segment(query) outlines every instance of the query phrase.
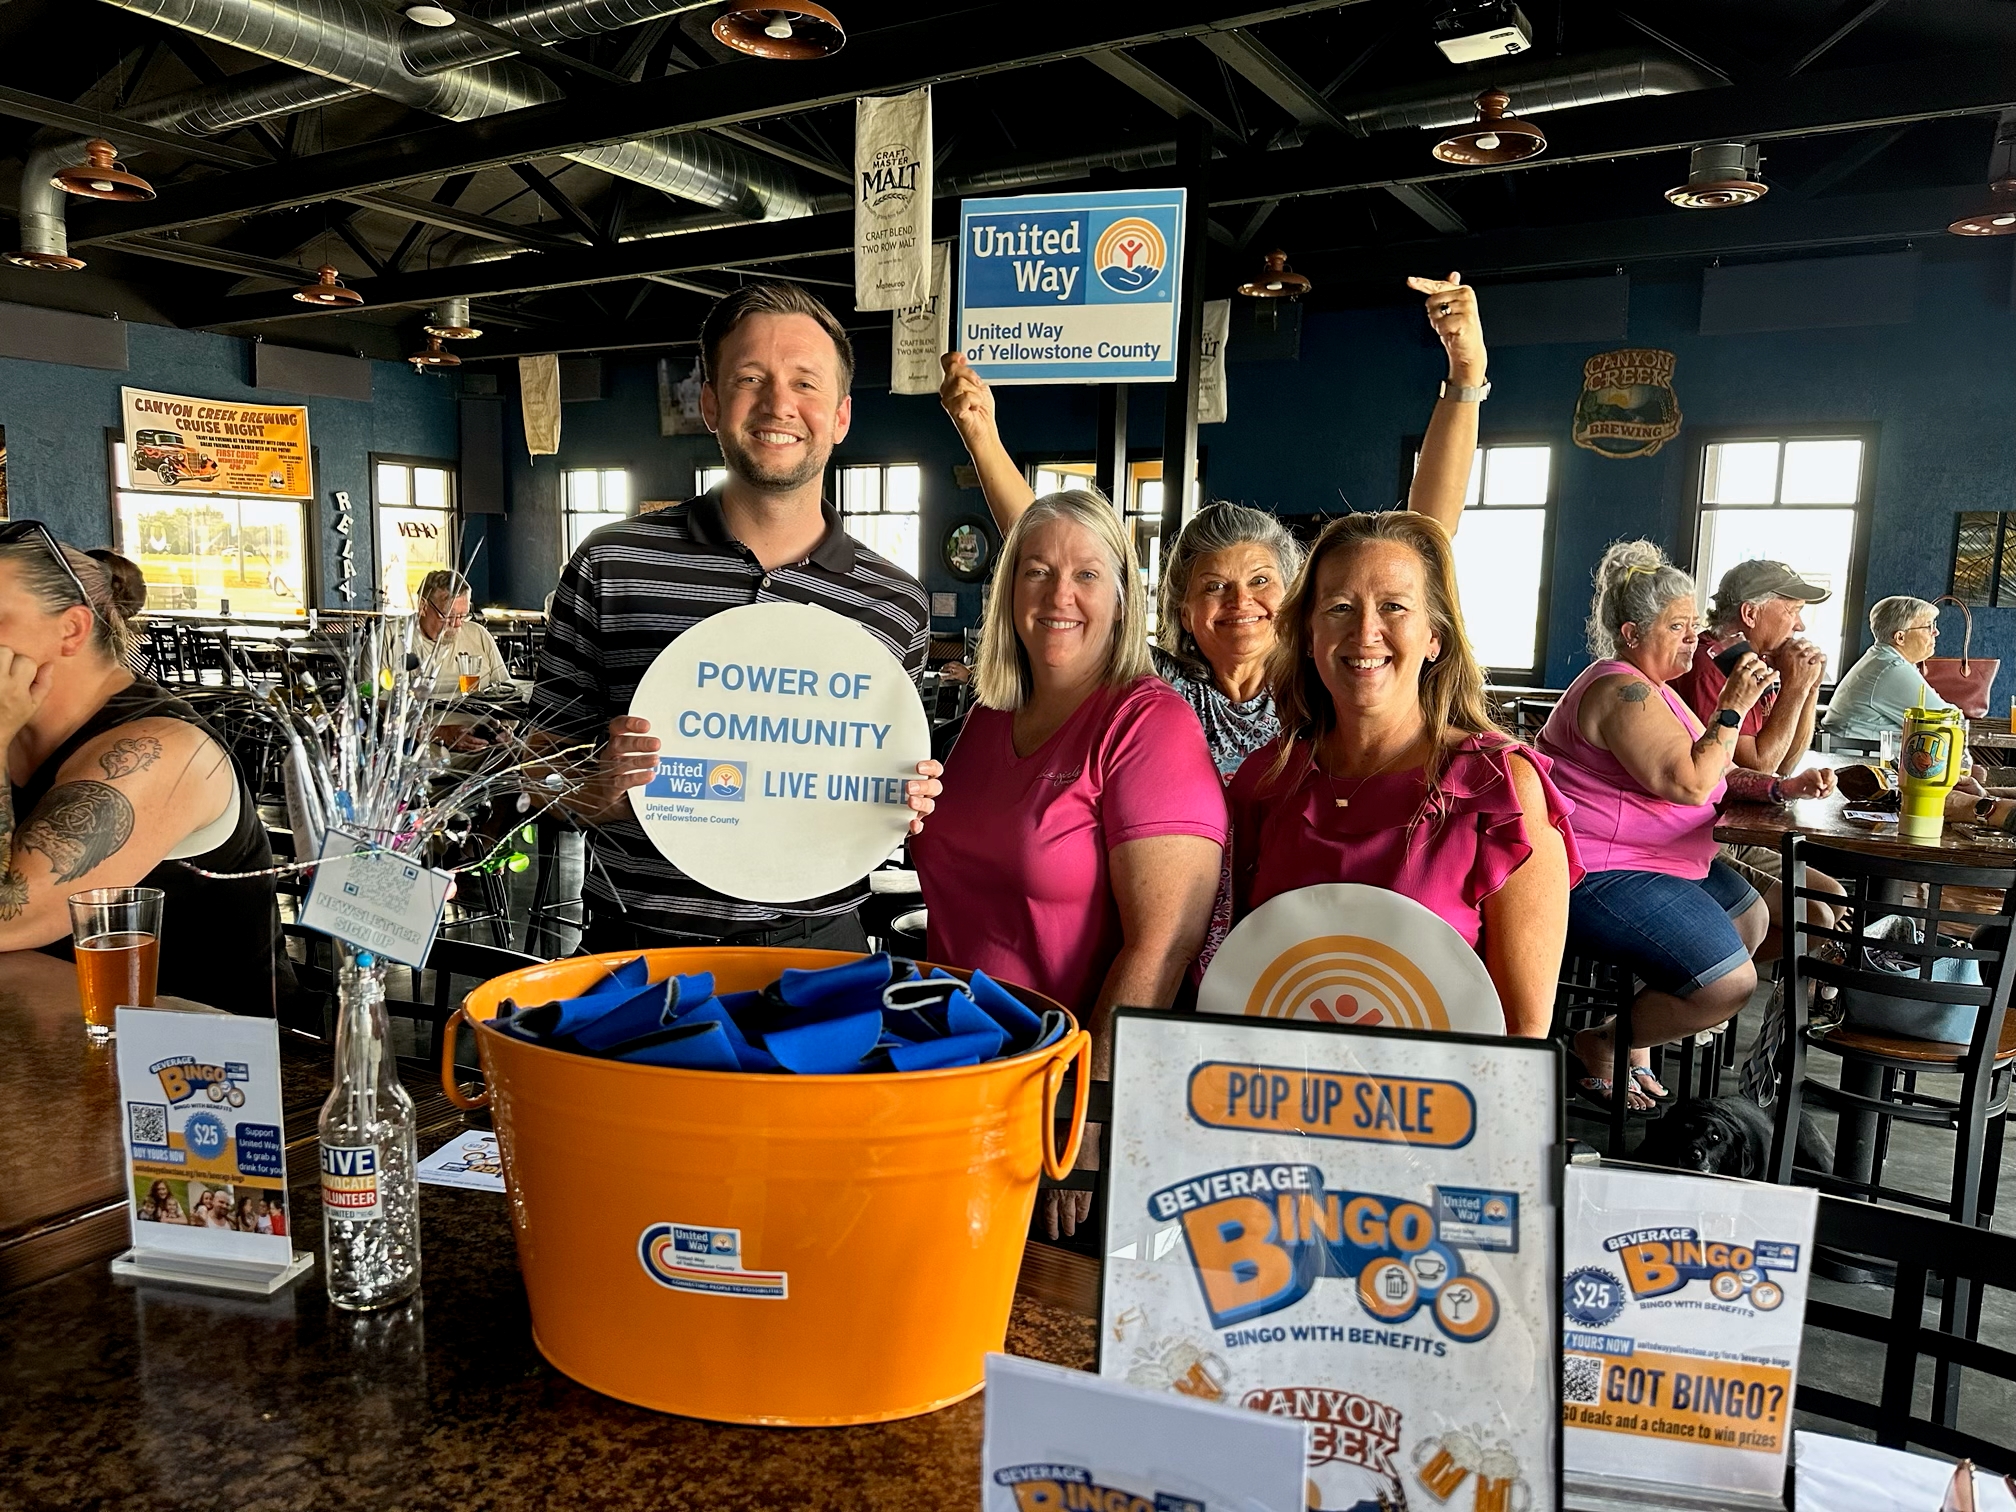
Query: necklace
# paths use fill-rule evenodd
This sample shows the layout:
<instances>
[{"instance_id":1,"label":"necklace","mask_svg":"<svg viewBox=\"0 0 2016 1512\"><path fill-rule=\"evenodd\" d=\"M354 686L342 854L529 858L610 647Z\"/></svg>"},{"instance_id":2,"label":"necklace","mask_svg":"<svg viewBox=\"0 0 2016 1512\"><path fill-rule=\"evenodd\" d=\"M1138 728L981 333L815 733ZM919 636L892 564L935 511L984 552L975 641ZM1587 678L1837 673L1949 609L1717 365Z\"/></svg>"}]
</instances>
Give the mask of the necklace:
<instances>
[{"instance_id":1,"label":"necklace","mask_svg":"<svg viewBox=\"0 0 2016 1512\"><path fill-rule=\"evenodd\" d=\"M1414 741L1410 740L1393 753L1373 771L1360 778L1347 797L1333 797L1333 804L1339 808L1348 808L1351 802L1369 781L1382 774L1413 745ZM1323 771L1320 747L1313 754L1318 769ZM1338 780L1325 769L1324 774L1334 783Z\"/></svg>"}]
</instances>

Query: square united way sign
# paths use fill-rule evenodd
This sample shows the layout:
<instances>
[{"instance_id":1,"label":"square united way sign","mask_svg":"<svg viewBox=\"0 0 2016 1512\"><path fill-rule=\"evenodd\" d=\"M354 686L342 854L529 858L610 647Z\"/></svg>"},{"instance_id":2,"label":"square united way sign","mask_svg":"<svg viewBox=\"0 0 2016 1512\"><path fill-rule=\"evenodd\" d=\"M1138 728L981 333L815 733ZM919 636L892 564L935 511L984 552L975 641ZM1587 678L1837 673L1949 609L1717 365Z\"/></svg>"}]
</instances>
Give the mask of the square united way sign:
<instances>
[{"instance_id":1,"label":"square united way sign","mask_svg":"<svg viewBox=\"0 0 2016 1512\"><path fill-rule=\"evenodd\" d=\"M991 383L1173 382L1186 190L1170 189L1025 196L963 202L959 282L961 301L957 340L974 372Z\"/></svg>"}]
</instances>

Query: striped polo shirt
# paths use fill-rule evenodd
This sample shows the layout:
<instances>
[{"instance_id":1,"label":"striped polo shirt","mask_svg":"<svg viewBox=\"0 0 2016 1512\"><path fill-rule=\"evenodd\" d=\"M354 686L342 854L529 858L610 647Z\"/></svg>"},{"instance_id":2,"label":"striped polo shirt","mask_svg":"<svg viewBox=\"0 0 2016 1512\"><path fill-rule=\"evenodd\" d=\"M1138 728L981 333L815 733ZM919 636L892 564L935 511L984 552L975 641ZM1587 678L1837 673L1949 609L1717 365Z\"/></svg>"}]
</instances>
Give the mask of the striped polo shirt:
<instances>
[{"instance_id":1,"label":"striped polo shirt","mask_svg":"<svg viewBox=\"0 0 2016 1512\"><path fill-rule=\"evenodd\" d=\"M675 507L604 526L591 534L566 565L554 597L531 701L541 727L577 740L600 739L611 719L628 713L638 682L662 649L686 629L723 610L752 603L780 602L816 605L860 622L916 677L924 669L929 629L927 601L916 579L849 537L831 504L822 505L825 535L806 560L766 572L753 553L729 532L717 490ZM853 909L868 895L865 881L824 896L780 907L729 898L687 877L662 856L637 823L626 800L594 828L585 889L607 905L619 896L629 921L660 932L712 938L769 928L798 917L835 915Z\"/></svg>"}]
</instances>

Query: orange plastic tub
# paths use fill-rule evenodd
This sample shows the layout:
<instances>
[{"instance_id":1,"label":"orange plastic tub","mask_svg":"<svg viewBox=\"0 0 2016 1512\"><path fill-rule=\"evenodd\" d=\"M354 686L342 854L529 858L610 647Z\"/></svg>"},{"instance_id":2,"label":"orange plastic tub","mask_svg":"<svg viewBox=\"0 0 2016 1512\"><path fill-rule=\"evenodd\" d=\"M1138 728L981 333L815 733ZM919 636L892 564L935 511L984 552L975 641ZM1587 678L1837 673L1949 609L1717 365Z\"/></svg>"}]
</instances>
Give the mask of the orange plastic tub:
<instances>
[{"instance_id":1,"label":"orange plastic tub","mask_svg":"<svg viewBox=\"0 0 2016 1512\"><path fill-rule=\"evenodd\" d=\"M630 954L567 959L509 974L476 990L460 1012L473 1023L497 1130L536 1345L557 1370L604 1394L662 1411L733 1423L812 1426L877 1422L926 1413L979 1390L985 1353L1001 1350L1040 1173L1062 1176L1077 1160L1089 1085L1089 1036L1076 1026L1053 1047L974 1067L845 1077L739 1074L632 1065L543 1048L502 1033L488 1022L505 997L529 1005L577 994ZM669 949L648 951L652 977L711 970L722 992L764 987L788 967L819 968L856 958L840 952L783 949ZM1057 1151L1054 1105L1068 1067L1080 1070L1067 1147ZM467 1108L453 1080L452 1031L444 1036L443 1089ZM1058 1005L1025 989L1009 989L1040 1012Z\"/></svg>"}]
</instances>

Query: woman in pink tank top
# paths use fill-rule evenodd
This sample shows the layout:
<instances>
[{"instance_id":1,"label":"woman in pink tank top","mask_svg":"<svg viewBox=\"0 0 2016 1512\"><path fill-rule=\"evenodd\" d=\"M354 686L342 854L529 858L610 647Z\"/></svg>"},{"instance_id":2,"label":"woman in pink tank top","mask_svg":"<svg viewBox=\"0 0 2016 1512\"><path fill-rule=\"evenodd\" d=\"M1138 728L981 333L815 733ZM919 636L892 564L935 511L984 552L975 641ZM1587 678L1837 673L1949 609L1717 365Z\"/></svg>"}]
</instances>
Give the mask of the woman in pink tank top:
<instances>
[{"instance_id":1,"label":"woman in pink tank top","mask_svg":"<svg viewBox=\"0 0 2016 1512\"><path fill-rule=\"evenodd\" d=\"M1832 772L1805 773L1788 780L1731 768L1741 719L1776 675L1759 657L1747 653L1730 672L1713 725L1706 728L1666 683L1690 668L1702 627L1693 582L1648 541L1614 543L1599 563L1589 633L1596 660L1573 681L1536 739L1539 750L1554 760L1554 779L1575 805L1572 823L1588 873L1570 897L1569 941L1577 951L1623 961L1648 985L1633 1004L1632 1086L1623 1092L1632 1110L1649 1113L1664 1090L1650 1074L1648 1048L1721 1024L1742 1008L1757 983L1751 954L1765 937L1766 904L1735 870L1716 858L1715 807L1725 797L1809 796L1824 789ZM1583 1095L1607 1110L1616 1093L1606 1075L1614 1056L1614 1022L1577 1034L1573 1049L1584 1064Z\"/></svg>"}]
</instances>

